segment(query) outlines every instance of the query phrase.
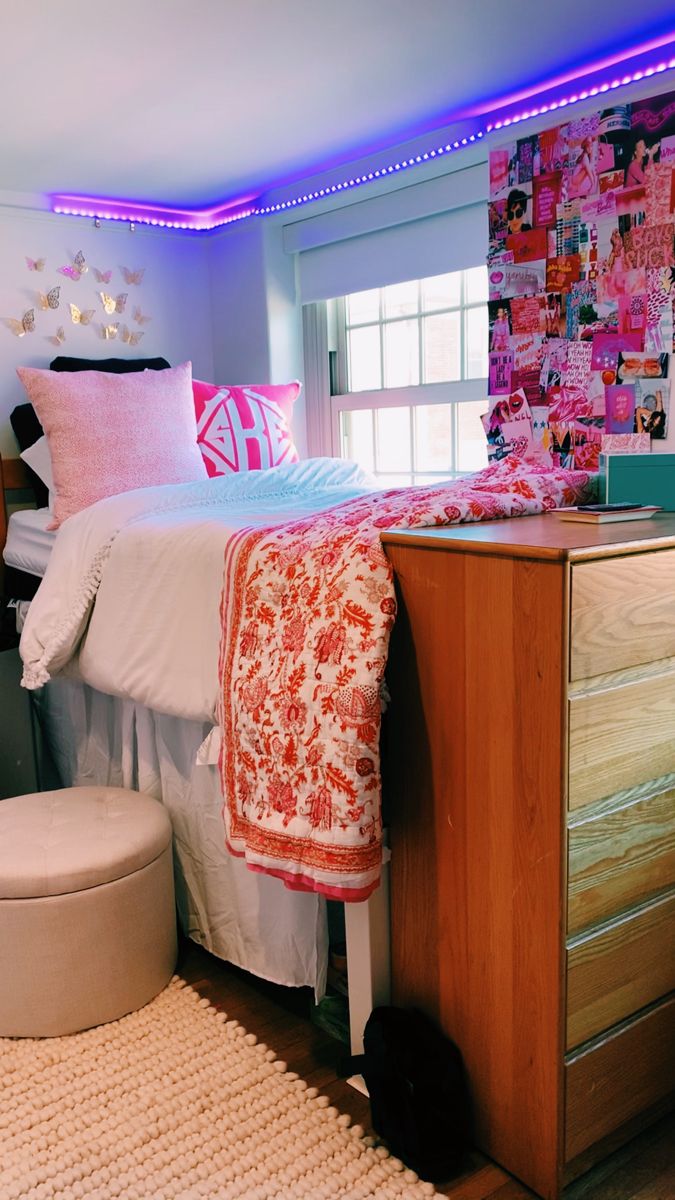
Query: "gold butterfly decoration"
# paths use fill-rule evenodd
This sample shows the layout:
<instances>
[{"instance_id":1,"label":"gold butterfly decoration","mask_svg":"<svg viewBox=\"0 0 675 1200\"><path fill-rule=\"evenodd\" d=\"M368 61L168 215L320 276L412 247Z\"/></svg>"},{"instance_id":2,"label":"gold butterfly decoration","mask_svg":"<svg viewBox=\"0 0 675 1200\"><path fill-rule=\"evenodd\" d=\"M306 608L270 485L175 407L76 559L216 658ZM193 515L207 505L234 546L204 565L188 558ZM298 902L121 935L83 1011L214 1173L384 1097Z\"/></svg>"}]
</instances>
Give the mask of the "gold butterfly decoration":
<instances>
[{"instance_id":1,"label":"gold butterfly decoration","mask_svg":"<svg viewBox=\"0 0 675 1200\"><path fill-rule=\"evenodd\" d=\"M112 276L112 270L102 271L94 267L94 272L97 282L106 284L110 283Z\"/></svg>"},{"instance_id":2,"label":"gold butterfly decoration","mask_svg":"<svg viewBox=\"0 0 675 1200\"><path fill-rule=\"evenodd\" d=\"M144 276L145 268L137 269L133 271L123 266L121 269L126 285L140 285Z\"/></svg>"},{"instance_id":3,"label":"gold butterfly decoration","mask_svg":"<svg viewBox=\"0 0 675 1200\"><path fill-rule=\"evenodd\" d=\"M59 305L60 286L55 286L46 294L39 292L38 295L39 305L42 310L53 309L57 309Z\"/></svg>"},{"instance_id":4,"label":"gold butterfly decoration","mask_svg":"<svg viewBox=\"0 0 675 1200\"><path fill-rule=\"evenodd\" d=\"M27 256L25 258L28 270L32 271L43 272L46 262L46 258L40 258L35 260Z\"/></svg>"},{"instance_id":5,"label":"gold butterfly decoration","mask_svg":"<svg viewBox=\"0 0 675 1200\"><path fill-rule=\"evenodd\" d=\"M32 308L25 312L20 320L12 318L5 318L5 323L10 330L18 337L22 337L27 333L32 333L35 329L35 310Z\"/></svg>"},{"instance_id":6,"label":"gold butterfly decoration","mask_svg":"<svg viewBox=\"0 0 675 1200\"><path fill-rule=\"evenodd\" d=\"M62 344L66 340L65 335L64 328L60 325L55 332L55 334L49 337L50 342L58 346Z\"/></svg>"},{"instance_id":7,"label":"gold butterfly decoration","mask_svg":"<svg viewBox=\"0 0 675 1200\"><path fill-rule=\"evenodd\" d=\"M64 266L57 268L58 272L63 274L75 281L79 281L82 276L87 273L89 269L82 251L81 250L75 255L72 266Z\"/></svg>"},{"instance_id":8,"label":"gold butterfly decoration","mask_svg":"<svg viewBox=\"0 0 675 1200\"><path fill-rule=\"evenodd\" d=\"M127 344L134 346L138 344L144 335L144 331L140 330L134 331L129 330L125 324L120 335L122 341Z\"/></svg>"},{"instance_id":9,"label":"gold butterfly decoration","mask_svg":"<svg viewBox=\"0 0 675 1200\"><path fill-rule=\"evenodd\" d=\"M139 306L134 307L132 315L135 322L140 325L143 325L151 321L153 319L151 317L143 314Z\"/></svg>"},{"instance_id":10,"label":"gold butterfly decoration","mask_svg":"<svg viewBox=\"0 0 675 1200\"><path fill-rule=\"evenodd\" d=\"M127 293L120 294L116 298L104 292L99 292L102 304L106 314L111 315L114 313L123 313L125 308L128 295Z\"/></svg>"},{"instance_id":11,"label":"gold butterfly decoration","mask_svg":"<svg viewBox=\"0 0 675 1200\"><path fill-rule=\"evenodd\" d=\"M104 339L109 340L116 339L118 335L119 323L104 325L101 326L101 335Z\"/></svg>"},{"instance_id":12,"label":"gold butterfly decoration","mask_svg":"<svg viewBox=\"0 0 675 1200\"><path fill-rule=\"evenodd\" d=\"M95 310L81 310L74 304L70 302L69 307L73 324L77 324L85 326L90 324L95 314Z\"/></svg>"}]
</instances>

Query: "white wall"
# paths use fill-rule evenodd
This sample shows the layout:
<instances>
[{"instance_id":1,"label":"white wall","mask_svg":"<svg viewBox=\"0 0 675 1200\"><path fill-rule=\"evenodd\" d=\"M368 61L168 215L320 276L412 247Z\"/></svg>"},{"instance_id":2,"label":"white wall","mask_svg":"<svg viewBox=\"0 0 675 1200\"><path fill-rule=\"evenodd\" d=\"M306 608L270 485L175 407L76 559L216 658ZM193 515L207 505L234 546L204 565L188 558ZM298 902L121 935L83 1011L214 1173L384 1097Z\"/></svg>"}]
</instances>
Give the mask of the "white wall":
<instances>
[{"instance_id":1,"label":"white wall","mask_svg":"<svg viewBox=\"0 0 675 1200\"><path fill-rule=\"evenodd\" d=\"M0 453L14 455L18 452L9 423L10 410L26 399L14 369L20 365L46 367L57 353L91 358L164 356L173 365L191 358L195 376L213 379L213 351L207 239L140 228L131 233L127 224L105 223L97 230L91 221L6 207L0 207ZM100 337L101 324L116 321L134 331L139 328L130 317L136 303L153 320L144 326L144 336L136 347ZM128 291L127 308L122 316L106 317L97 294L100 289L115 295ZM1 319L18 318L32 306L36 311L36 331L17 338ZM81 248L89 265L89 272L76 282L56 272L59 266L68 265ZM61 287L59 310L42 312L37 303L37 290L45 292L58 283ZM72 323L68 305L71 300L82 309L95 308L94 324L83 328ZM141 286L125 284L120 268L146 268ZM114 271L109 286L97 283L92 267ZM42 273L28 271L24 257L47 259ZM67 339L61 347L49 339L62 324Z\"/></svg>"},{"instance_id":2,"label":"white wall","mask_svg":"<svg viewBox=\"0 0 675 1200\"><path fill-rule=\"evenodd\" d=\"M284 252L281 223L254 219L227 228L209 239L215 382L219 384L256 383L283 383L293 379L303 379L301 308L297 297L295 257ZM303 395L297 402L294 418L295 441L301 455L307 451Z\"/></svg>"}]
</instances>

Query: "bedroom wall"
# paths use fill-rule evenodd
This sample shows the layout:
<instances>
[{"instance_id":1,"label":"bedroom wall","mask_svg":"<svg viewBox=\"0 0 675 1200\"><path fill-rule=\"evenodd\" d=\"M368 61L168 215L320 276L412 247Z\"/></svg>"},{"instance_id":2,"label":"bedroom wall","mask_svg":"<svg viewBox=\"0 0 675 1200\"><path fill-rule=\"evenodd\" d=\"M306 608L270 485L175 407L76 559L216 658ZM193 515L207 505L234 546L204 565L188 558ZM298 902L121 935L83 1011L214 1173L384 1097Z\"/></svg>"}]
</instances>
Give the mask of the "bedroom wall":
<instances>
[{"instance_id":1,"label":"bedroom wall","mask_svg":"<svg viewBox=\"0 0 675 1200\"><path fill-rule=\"evenodd\" d=\"M450 238L465 251L466 233L458 222L451 230L448 217L458 215L464 222L470 206L480 210L480 253L472 246L472 261L482 261L488 244L484 212L489 193L488 152L504 138L497 133L449 157L434 159L405 174L392 173L365 187L332 194L329 198L257 221L230 225L211 239L214 336L214 351L218 368L243 375L267 370L267 378L277 383L290 374L304 376L300 322L304 290L308 299L344 293L343 280L331 287L330 270L342 273L344 264L351 255L364 278L372 264L363 258L377 254L381 260L406 258L406 272L414 245L413 261L422 274L453 269L445 264ZM436 136L428 134L419 139L268 192L261 201L267 204L286 200L421 152ZM621 89L622 103L655 93L655 85L646 81ZM280 304L270 305L282 253L291 265L280 274L285 280ZM545 129L551 118L541 117L527 122L527 134ZM291 362L299 364L272 378L272 372L280 365L291 346ZM298 443L304 443L303 411L298 411L295 424ZM597 108L597 101L575 106L578 117ZM444 130L438 130L438 143L444 140ZM358 279L356 286L373 286ZM304 253L308 270L301 267ZM295 297L290 283L293 271Z\"/></svg>"},{"instance_id":2,"label":"bedroom wall","mask_svg":"<svg viewBox=\"0 0 675 1200\"><path fill-rule=\"evenodd\" d=\"M294 259L284 252L281 223L253 220L225 228L208 240L215 380L218 384L257 383L281 383L304 376L302 345L301 310L297 294ZM302 393L295 407L293 427L296 444L301 455L306 453L305 399Z\"/></svg>"},{"instance_id":3,"label":"bedroom wall","mask_svg":"<svg viewBox=\"0 0 675 1200\"><path fill-rule=\"evenodd\" d=\"M490 457L501 458L518 443L556 465L596 470L600 453L674 452L675 424L672 418L674 269L675 91L655 88L653 82L648 94L630 102L595 104L591 112L568 114L539 132L493 144L490 153L489 253L490 305ZM512 199L520 216L509 221Z\"/></svg>"},{"instance_id":4,"label":"bedroom wall","mask_svg":"<svg viewBox=\"0 0 675 1200\"><path fill-rule=\"evenodd\" d=\"M302 254L312 255L341 248L333 262L356 255L356 261L376 255L382 265L396 262L399 236L407 242L407 260L423 264L422 274L451 269L446 255L454 253L450 228L444 217L480 204L487 199L487 159L480 146L448 165L432 163L410 176L384 180L370 188L294 210L227 226L209 238L214 354L217 382L284 382L291 378L304 379L302 332L302 302L312 296L302 296ZM307 439L304 391L295 407L294 434L300 454L306 453ZM480 208L479 242L468 251L465 231L455 229L457 243L469 254L471 265L485 255L483 208ZM293 192L328 185L336 175L333 171L293 185ZM377 248L378 230L385 231L386 249ZM337 295L341 290L328 282L324 295ZM283 197L281 190L265 197L271 202ZM331 274L322 266L324 281ZM414 240L405 234L414 228Z\"/></svg>"},{"instance_id":5,"label":"bedroom wall","mask_svg":"<svg viewBox=\"0 0 675 1200\"><path fill-rule=\"evenodd\" d=\"M143 357L162 355L173 365L191 358L195 375L208 379L213 378L213 349L207 239L139 228L132 233L127 224L104 224L98 229L89 221L39 212L0 207L0 453L14 455L18 452L8 419L12 408L26 398L14 370L19 365L46 367L57 354L97 358L112 356ZM101 337L103 319L145 334L136 347ZM96 292L101 289L112 295L128 292L127 310L120 316L106 317ZM28 308L35 307L36 330L18 338L5 324L6 318L19 319ZM57 267L70 264L81 248L89 265L89 272L76 282L57 272ZM42 312L37 302L37 290L45 292L59 283L61 287L59 310ZM96 310L91 326L73 325L68 305L72 301L82 309ZM146 268L141 285L126 285L120 267ZM132 310L137 304L152 320L141 327L132 320ZM29 271L24 258L47 259L43 272ZM114 271L109 284L97 283L93 268ZM61 325L67 338L61 346L50 340Z\"/></svg>"}]
</instances>

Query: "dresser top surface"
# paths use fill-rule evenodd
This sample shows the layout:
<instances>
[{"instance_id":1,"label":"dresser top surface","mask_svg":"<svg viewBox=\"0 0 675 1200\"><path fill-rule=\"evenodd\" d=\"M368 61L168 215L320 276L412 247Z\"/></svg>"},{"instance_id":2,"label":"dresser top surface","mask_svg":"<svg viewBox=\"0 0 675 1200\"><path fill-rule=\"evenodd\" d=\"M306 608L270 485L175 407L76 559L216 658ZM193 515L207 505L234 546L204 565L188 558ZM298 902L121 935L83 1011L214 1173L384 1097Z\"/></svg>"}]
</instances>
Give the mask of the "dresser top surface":
<instances>
[{"instance_id":1,"label":"dresser top surface","mask_svg":"<svg viewBox=\"0 0 675 1200\"><path fill-rule=\"evenodd\" d=\"M648 519L596 524L564 521L550 513L502 520L411 530L392 529L381 534L385 546L415 546L454 552L464 552L571 562L675 547L675 513L658 513Z\"/></svg>"}]
</instances>

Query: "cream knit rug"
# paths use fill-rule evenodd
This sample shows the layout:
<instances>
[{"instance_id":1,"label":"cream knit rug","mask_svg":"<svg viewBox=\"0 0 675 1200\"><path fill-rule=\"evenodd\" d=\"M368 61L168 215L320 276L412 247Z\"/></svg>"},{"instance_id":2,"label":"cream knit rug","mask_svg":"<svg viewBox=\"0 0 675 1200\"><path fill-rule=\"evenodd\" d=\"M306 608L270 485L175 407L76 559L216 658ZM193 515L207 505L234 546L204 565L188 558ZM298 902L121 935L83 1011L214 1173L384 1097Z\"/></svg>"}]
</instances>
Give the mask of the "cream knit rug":
<instances>
[{"instance_id":1,"label":"cream knit rug","mask_svg":"<svg viewBox=\"0 0 675 1200\"><path fill-rule=\"evenodd\" d=\"M335 1109L238 1024L217 1011L175 976L169 986L145 1008L113 1023L67 1037L41 1040L0 1039L0 1200L235 1200L371 1200L419 1200L437 1195L432 1184L424 1183Z\"/></svg>"}]
</instances>

